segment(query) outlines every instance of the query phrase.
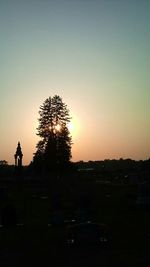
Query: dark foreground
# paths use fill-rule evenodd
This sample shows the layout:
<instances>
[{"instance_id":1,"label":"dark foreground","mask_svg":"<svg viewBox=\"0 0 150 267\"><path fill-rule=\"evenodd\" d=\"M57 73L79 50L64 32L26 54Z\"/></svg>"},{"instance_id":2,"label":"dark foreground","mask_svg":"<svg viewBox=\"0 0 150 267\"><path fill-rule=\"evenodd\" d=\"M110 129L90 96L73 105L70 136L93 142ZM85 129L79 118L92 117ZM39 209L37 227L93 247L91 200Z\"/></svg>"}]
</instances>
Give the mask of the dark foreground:
<instances>
[{"instance_id":1,"label":"dark foreground","mask_svg":"<svg viewBox=\"0 0 150 267\"><path fill-rule=\"evenodd\" d=\"M127 241L124 236L120 237L120 238L116 236L116 240L113 240L110 248L93 248L95 247L70 248L66 247L65 242L65 238L64 231L63 227L27 228L24 226L19 226L13 229L0 229L0 266L28 266L30 263L30 266L133 266L149 266L150 262L149 243L149 237L140 236L140 232L134 234L139 235L139 243L136 237L136 243L133 237ZM129 233L128 236L132 236L132 233ZM125 244L124 239L126 242Z\"/></svg>"},{"instance_id":2,"label":"dark foreground","mask_svg":"<svg viewBox=\"0 0 150 267\"><path fill-rule=\"evenodd\" d=\"M104 223L109 226L112 240L110 248L96 248L92 247L80 248L68 248L65 243L66 237L66 226L49 226L52 209L52 194L55 188L41 187L41 185L36 187L29 184L9 185L7 187L9 198L10 199L1 199L1 210L8 200L16 207L18 223L23 223L23 226L5 227L0 227L0 266L67 266L100 266L119 267L150 266L150 210L140 209L136 208L137 187L128 185L96 184L87 183L82 185L82 190L89 192L90 196L89 206L93 220L99 223ZM72 201L71 197L65 187L61 200L63 212L68 216L73 209L70 204ZM81 190L81 186L77 186L76 189L77 200L79 190ZM58 191L58 186L54 191Z\"/></svg>"}]
</instances>

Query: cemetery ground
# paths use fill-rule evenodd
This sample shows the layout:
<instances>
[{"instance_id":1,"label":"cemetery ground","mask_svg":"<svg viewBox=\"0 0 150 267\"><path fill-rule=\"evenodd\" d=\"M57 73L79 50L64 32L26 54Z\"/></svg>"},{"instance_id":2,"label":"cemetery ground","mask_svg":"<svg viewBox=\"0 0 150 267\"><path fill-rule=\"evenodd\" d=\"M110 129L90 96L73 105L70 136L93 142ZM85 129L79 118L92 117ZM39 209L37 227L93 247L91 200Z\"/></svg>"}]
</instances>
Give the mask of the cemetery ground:
<instances>
[{"instance_id":1,"label":"cemetery ground","mask_svg":"<svg viewBox=\"0 0 150 267\"><path fill-rule=\"evenodd\" d=\"M136 206L136 202L138 191L138 185L110 183L99 183L78 179L78 182L73 182L66 180L54 185L40 181L36 183L29 180L25 180L20 182L2 181L1 186L4 190L0 197L1 217L3 208L9 202L15 207L17 215L17 226L13 227L0 227L0 266L25 266L29 265L36 266L127 266L148 266L150 263L150 256L149 252L150 246L150 211L147 209L140 209ZM74 210L81 200L81 207L85 198L78 192L88 192L88 208L90 211L91 220L99 223L103 223L108 226L112 242L110 247L106 248L92 249L72 249L67 247L65 241L66 235L66 225L50 225L53 211L61 202L61 208L63 211L65 219L74 219Z\"/></svg>"}]
</instances>

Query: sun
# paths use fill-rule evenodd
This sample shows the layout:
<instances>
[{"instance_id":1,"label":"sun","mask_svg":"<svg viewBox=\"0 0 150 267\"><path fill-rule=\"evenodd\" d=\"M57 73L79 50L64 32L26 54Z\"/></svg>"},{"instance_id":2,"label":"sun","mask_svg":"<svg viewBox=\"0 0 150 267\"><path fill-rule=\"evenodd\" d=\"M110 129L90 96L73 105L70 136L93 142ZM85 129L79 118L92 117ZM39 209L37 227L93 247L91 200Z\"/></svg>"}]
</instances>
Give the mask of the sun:
<instances>
[{"instance_id":1,"label":"sun","mask_svg":"<svg viewBox=\"0 0 150 267\"><path fill-rule=\"evenodd\" d=\"M70 133L73 138L77 136L79 131L79 124L77 118L74 116L72 116L72 118L68 124L68 129Z\"/></svg>"},{"instance_id":2,"label":"sun","mask_svg":"<svg viewBox=\"0 0 150 267\"><path fill-rule=\"evenodd\" d=\"M75 130L75 127L73 121L70 121L68 124L68 128L71 133Z\"/></svg>"}]
</instances>

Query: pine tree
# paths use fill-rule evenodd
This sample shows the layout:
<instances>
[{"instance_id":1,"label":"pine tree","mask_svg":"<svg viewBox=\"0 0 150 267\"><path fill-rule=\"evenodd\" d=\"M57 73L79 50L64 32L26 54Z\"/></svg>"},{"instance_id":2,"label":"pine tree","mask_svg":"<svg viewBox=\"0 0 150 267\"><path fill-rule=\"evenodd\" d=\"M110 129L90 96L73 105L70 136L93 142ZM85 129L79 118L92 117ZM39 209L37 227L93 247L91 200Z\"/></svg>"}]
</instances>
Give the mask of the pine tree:
<instances>
[{"instance_id":1,"label":"pine tree","mask_svg":"<svg viewBox=\"0 0 150 267\"><path fill-rule=\"evenodd\" d=\"M37 129L38 133L37 134L41 139L36 146L37 150L34 155L33 162L33 167L39 165L37 169L41 168L44 170L50 170L63 169L68 166L71 158L71 150L72 140L67 126L70 121L69 110L66 104L64 104L61 97L57 95L53 97L48 97L40 107L39 114L40 115L39 120L39 125Z\"/></svg>"}]
</instances>

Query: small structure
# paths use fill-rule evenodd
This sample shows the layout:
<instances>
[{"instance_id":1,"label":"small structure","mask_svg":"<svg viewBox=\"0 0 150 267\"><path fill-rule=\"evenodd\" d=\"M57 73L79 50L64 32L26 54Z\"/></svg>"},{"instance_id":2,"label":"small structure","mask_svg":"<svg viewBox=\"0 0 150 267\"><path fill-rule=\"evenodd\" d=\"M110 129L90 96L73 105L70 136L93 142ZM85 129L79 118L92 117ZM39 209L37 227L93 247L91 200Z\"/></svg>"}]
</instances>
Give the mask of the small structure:
<instances>
[{"instance_id":1,"label":"small structure","mask_svg":"<svg viewBox=\"0 0 150 267\"><path fill-rule=\"evenodd\" d=\"M20 142L18 142L18 144L15 155L14 154L15 162L15 167L20 167L18 168L22 167L22 160L23 156L20 144Z\"/></svg>"}]
</instances>

